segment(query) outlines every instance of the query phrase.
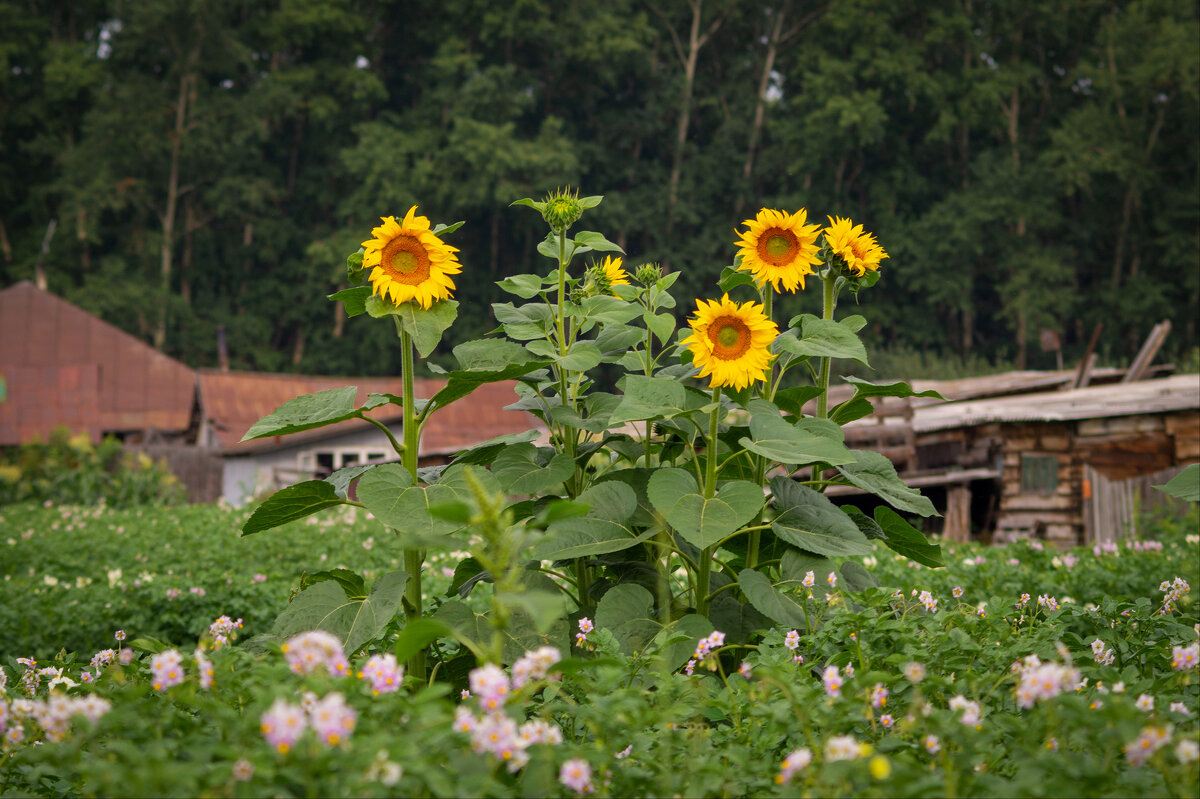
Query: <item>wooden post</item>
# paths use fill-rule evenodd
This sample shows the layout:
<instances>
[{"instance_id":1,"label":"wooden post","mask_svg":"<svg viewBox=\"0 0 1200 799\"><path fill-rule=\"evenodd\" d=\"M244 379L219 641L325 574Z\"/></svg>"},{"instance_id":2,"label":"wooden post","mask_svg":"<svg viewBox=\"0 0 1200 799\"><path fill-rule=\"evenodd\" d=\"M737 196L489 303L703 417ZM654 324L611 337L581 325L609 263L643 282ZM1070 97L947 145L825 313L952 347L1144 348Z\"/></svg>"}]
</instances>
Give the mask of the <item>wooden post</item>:
<instances>
[{"instance_id":1,"label":"wooden post","mask_svg":"<svg viewBox=\"0 0 1200 799\"><path fill-rule=\"evenodd\" d=\"M948 487L947 492L947 504L943 537L946 541L968 541L970 536L970 514L971 492L968 484L961 484Z\"/></svg>"},{"instance_id":2,"label":"wooden post","mask_svg":"<svg viewBox=\"0 0 1200 799\"><path fill-rule=\"evenodd\" d=\"M1086 387L1090 379L1090 373L1093 366L1093 361L1094 351L1098 341L1100 334L1103 329L1103 323L1097 323L1094 329L1080 364L1073 387L1078 388Z\"/></svg>"},{"instance_id":3,"label":"wooden post","mask_svg":"<svg viewBox=\"0 0 1200 799\"><path fill-rule=\"evenodd\" d=\"M1153 328L1121 382L1126 383L1135 382L1143 377L1171 329L1171 324L1169 320L1164 320Z\"/></svg>"}]
</instances>

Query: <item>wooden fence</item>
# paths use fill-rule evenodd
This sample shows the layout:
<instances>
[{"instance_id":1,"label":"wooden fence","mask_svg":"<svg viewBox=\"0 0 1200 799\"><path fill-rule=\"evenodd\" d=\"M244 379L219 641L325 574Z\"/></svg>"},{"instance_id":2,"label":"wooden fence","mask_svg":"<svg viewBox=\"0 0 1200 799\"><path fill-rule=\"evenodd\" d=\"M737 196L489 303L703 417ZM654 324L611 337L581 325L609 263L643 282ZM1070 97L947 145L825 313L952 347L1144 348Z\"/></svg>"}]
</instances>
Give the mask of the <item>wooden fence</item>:
<instances>
[{"instance_id":1,"label":"wooden fence","mask_svg":"<svg viewBox=\"0 0 1200 799\"><path fill-rule=\"evenodd\" d=\"M1085 543L1104 543L1137 536L1138 517L1143 512L1158 508L1181 509L1183 503L1152 487L1165 484L1185 467L1177 466L1149 474L1121 481L1110 480L1090 466L1084 466L1084 494L1083 509L1085 533Z\"/></svg>"},{"instance_id":2,"label":"wooden fence","mask_svg":"<svg viewBox=\"0 0 1200 799\"><path fill-rule=\"evenodd\" d=\"M200 503L216 502L222 495L224 462L215 448L163 443L159 444L126 444L126 452L145 454L156 461L165 461L168 469L186 488L189 501Z\"/></svg>"}]
</instances>

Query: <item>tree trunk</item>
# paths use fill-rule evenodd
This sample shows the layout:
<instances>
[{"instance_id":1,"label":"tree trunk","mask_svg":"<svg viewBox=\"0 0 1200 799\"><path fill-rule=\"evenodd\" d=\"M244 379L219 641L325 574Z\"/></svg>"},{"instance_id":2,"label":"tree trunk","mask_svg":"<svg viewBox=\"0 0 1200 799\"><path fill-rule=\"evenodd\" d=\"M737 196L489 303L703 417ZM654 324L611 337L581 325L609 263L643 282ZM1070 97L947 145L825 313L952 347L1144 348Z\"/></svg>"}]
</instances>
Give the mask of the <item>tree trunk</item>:
<instances>
[{"instance_id":1,"label":"tree trunk","mask_svg":"<svg viewBox=\"0 0 1200 799\"><path fill-rule=\"evenodd\" d=\"M161 275L162 279L160 305L158 312L158 319L153 338L155 348L162 351L165 345L167 322L167 308L170 295L170 283L172 268L175 220L179 191L179 166L182 141L185 129L188 91L191 75L185 74L180 79L180 87L176 110L175 126L172 135L172 147L170 169L167 190L167 201L165 210L161 218L162 230L161 257Z\"/></svg>"},{"instance_id":2,"label":"tree trunk","mask_svg":"<svg viewBox=\"0 0 1200 799\"><path fill-rule=\"evenodd\" d=\"M745 160L743 166L743 188L736 200L734 208L734 217L740 217L746 200L746 194L750 189L750 184L758 143L764 123L765 113L766 95L783 28L783 22L786 15L787 7L783 6L776 11L774 23L769 34L767 50L758 84L753 121Z\"/></svg>"}]
</instances>

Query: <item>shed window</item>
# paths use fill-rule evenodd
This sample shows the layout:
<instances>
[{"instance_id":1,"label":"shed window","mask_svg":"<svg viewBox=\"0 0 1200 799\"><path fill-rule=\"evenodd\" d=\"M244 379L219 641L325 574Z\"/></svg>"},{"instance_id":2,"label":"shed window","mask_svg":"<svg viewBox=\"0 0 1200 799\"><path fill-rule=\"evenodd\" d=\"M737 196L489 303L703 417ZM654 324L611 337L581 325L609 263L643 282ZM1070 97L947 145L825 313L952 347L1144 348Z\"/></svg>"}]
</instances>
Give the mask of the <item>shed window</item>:
<instances>
[{"instance_id":1,"label":"shed window","mask_svg":"<svg viewBox=\"0 0 1200 799\"><path fill-rule=\"evenodd\" d=\"M1023 493L1048 494L1056 492L1058 487L1058 460L1056 456L1050 455L1031 455L1027 454L1022 456L1021 469L1021 487Z\"/></svg>"}]
</instances>

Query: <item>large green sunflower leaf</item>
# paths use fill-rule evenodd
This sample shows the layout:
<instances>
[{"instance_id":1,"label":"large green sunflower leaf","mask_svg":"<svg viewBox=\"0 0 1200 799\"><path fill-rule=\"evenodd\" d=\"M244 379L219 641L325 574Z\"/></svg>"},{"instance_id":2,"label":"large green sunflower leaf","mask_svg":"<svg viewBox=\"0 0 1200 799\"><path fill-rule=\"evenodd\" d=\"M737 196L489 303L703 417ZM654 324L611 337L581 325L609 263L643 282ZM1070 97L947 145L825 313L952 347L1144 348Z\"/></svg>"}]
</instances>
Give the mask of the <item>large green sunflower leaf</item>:
<instances>
[{"instance_id":1,"label":"large green sunflower leaf","mask_svg":"<svg viewBox=\"0 0 1200 799\"><path fill-rule=\"evenodd\" d=\"M782 511L772 522L772 530L782 539L807 551L830 557L871 554L871 544L855 523L825 496L786 477L776 477L770 481L775 506Z\"/></svg>"},{"instance_id":2,"label":"large green sunflower leaf","mask_svg":"<svg viewBox=\"0 0 1200 799\"><path fill-rule=\"evenodd\" d=\"M924 516L939 515L930 500L905 484L898 476L892 463L884 456L870 450L850 450L856 459L854 463L833 464L850 483L885 500L895 508Z\"/></svg>"},{"instance_id":3,"label":"large green sunflower leaf","mask_svg":"<svg viewBox=\"0 0 1200 799\"><path fill-rule=\"evenodd\" d=\"M706 498L701 494L691 473L681 468L659 469L651 476L647 491L650 500L667 521L686 541L701 549L713 546L751 520L765 503L765 496L759 486L748 482L735 481L722 484L713 498Z\"/></svg>"}]
</instances>

